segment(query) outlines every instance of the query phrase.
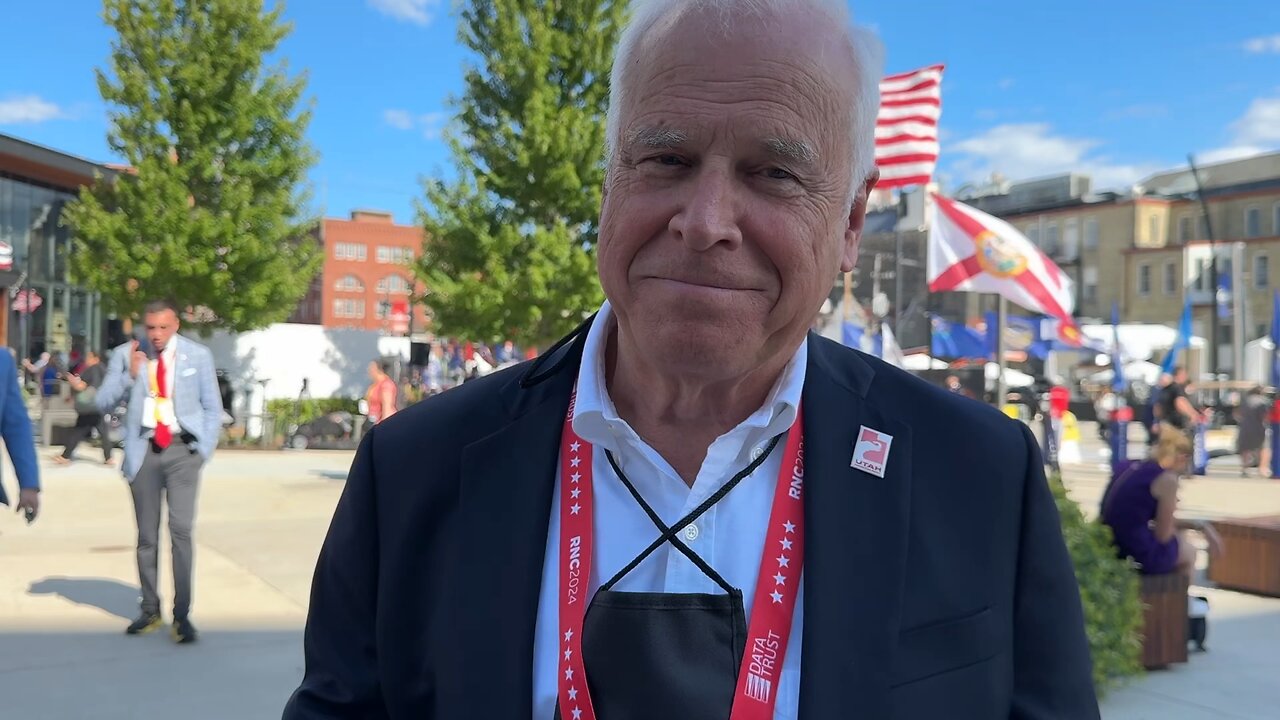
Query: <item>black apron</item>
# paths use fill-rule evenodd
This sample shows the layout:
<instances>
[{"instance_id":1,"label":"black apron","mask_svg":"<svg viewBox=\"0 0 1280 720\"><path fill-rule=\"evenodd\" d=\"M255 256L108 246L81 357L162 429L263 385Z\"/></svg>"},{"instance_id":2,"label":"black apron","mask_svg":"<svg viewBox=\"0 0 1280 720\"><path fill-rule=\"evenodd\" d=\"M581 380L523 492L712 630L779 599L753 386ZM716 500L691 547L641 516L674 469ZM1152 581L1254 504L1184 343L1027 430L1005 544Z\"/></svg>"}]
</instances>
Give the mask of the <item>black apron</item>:
<instances>
[{"instance_id":1,"label":"black apron","mask_svg":"<svg viewBox=\"0 0 1280 720\"><path fill-rule=\"evenodd\" d=\"M765 451L692 512L668 528L621 470L610 453L605 453L616 474L662 535L597 591L584 617L582 650L588 685L597 720L656 720L675 717L681 720L729 720L745 645L747 629L742 591L731 586L676 535L704 514L765 461L778 443L781 435L773 438ZM611 588L666 542L686 556L700 571L724 590L725 594L621 592ZM562 720L558 700L554 719Z\"/></svg>"}]
</instances>

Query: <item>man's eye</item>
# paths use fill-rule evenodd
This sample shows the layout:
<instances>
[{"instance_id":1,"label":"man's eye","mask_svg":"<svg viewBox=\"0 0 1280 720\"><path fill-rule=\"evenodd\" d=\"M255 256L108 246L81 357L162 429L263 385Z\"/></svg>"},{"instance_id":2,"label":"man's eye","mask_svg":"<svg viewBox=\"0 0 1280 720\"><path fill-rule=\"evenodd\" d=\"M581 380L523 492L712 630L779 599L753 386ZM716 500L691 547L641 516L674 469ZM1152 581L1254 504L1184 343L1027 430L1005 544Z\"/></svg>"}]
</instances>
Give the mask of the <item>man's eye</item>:
<instances>
[{"instance_id":1,"label":"man's eye","mask_svg":"<svg viewBox=\"0 0 1280 720\"><path fill-rule=\"evenodd\" d=\"M665 166L678 166L683 164L684 162L682 158L676 155L670 154L664 154L652 158L653 161Z\"/></svg>"},{"instance_id":2,"label":"man's eye","mask_svg":"<svg viewBox=\"0 0 1280 720\"><path fill-rule=\"evenodd\" d=\"M765 170L765 175L771 179L780 180L796 180L795 176L789 172L781 168L773 167Z\"/></svg>"}]
</instances>

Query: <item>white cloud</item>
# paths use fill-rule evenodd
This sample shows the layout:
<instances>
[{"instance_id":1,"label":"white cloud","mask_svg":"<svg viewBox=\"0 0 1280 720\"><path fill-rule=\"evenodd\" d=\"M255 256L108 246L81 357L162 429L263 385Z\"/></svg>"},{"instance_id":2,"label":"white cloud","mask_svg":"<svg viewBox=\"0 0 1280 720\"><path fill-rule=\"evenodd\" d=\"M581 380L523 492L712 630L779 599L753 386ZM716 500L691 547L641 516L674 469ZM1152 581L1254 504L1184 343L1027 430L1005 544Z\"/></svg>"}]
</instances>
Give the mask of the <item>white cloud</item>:
<instances>
[{"instance_id":1,"label":"white cloud","mask_svg":"<svg viewBox=\"0 0 1280 720\"><path fill-rule=\"evenodd\" d=\"M1275 53L1280 54L1280 34L1254 38L1247 40L1244 44L1244 48L1247 52L1257 54Z\"/></svg>"},{"instance_id":2,"label":"white cloud","mask_svg":"<svg viewBox=\"0 0 1280 720\"><path fill-rule=\"evenodd\" d=\"M401 130L407 130L412 128L413 124L413 118L408 111L396 109L386 109L383 114L383 119L386 124L394 128Z\"/></svg>"},{"instance_id":3,"label":"white cloud","mask_svg":"<svg viewBox=\"0 0 1280 720\"><path fill-rule=\"evenodd\" d=\"M1274 97L1254 99L1243 115L1230 125L1231 139L1230 144L1197 154L1197 160L1206 163L1220 162L1238 159L1280 148L1280 94Z\"/></svg>"},{"instance_id":4,"label":"white cloud","mask_svg":"<svg viewBox=\"0 0 1280 720\"><path fill-rule=\"evenodd\" d=\"M1157 103L1139 103L1118 108L1107 113L1105 117L1112 120L1119 119L1148 119L1168 116L1168 106Z\"/></svg>"},{"instance_id":5,"label":"white cloud","mask_svg":"<svg viewBox=\"0 0 1280 720\"><path fill-rule=\"evenodd\" d=\"M432 112L415 115L406 110L396 109L388 109L383 111L383 121L389 126L401 131L417 130L428 140L438 140L449 117L446 112Z\"/></svg>"},{"instance_id":6,"label":"white cloud","mask_svg":"<svg viewBox=\"0 0 1280 720\"><path fill-rule=\"evenodd\" d=\"M1000 90L1006 90L1010 89L1014 86L1016 81L1012 78L1003 78L998 82L998 86Z\"/></svg>"},{"instance_id":7,"label":"white cloud","mask_svg":"<svg viewBox=\"0 0 1280 720\"><path fill-rule=\"evenodd\" d=\"M1090 175L1095 189L1123 187L1156 170L1157 165L1119 163L1095 152L1102 143L1090 138L1075 138L1053 134L1051 126L1046 123L1001 124L980 134L949 145L944 152L961 156L951 167L962 181L981 181L997 172L1013 181L1070 172Z\"/></svg>"},{"instance_id":8,"label":"white cloud","mask_svg":"<svg viewBox=\"0 0 1280 720\"><path fill-rule=\"evenodd\" d=\"M448 114L443 112L432 112L423 114L418 116L417 121L418 126L421 130L424 138L431 140L435 140L439 139L444 126L448 119Z\"/></svg>"},{"instance_id":9,"label":"white cloud","mask_svg":"<svg viewBox=\"0 0 1280 720\"><path fill-rule=\"evenodd\" d=\"M434 17L432 10L439 4L439 0L368 0L368 4L380 12L396 19L424 26L428 25Z\"/></svg>"},{"instance_id":10,"label":"white cloud","mask_svg":"<svg viewBox=\"0 0 1280 720\"><path fill-rule=\"evenodd\" d=\"M35 95L11 97L0 101L0 124L36 124L55 119L66 117L66 113L56 104L45 100Z\"/></svg>"},{"instance_id":11,"label":"white cloud","mask_svg":"<svg viewBox=\"0 0 1280 720\"><path fill-rule=\"evenodd\" d=\"M1280 96L1269 98L1257 98L1251 103L1244 116L1231 125L1238 143L1251 144L1267 144L1280 143Z\"/></svg>"}]
</instances>

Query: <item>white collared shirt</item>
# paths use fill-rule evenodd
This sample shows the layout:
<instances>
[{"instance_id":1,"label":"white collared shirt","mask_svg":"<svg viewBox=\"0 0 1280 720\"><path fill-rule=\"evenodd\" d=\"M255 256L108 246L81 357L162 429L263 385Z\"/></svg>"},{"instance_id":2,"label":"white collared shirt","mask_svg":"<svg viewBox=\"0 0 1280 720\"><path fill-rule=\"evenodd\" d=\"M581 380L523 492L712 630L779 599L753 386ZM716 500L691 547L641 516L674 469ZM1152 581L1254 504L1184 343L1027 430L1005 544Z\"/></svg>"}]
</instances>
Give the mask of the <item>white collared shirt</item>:
<instances>
[{"instance_id":1,"label":"white collared shirt","mask_svg":"<svg viewBox=\"0 0 1280 720\"><path fill-rule=\"evenodd\" d=\"M639 554L661 534L611 469L604 451L611 450L620 468L665 524L672 525L704 501L753 460L753 453L762 452L774 436L787 432L795 421L801 398L807 360L807 343L801 344L760 409L712 443L692 487L618 415L607 390L604 373L605 346L615 321L606 301L588 332L578 377L573 427L582 439L593 444L593 476L595 545L589 592L593 593ZM773 497L785 445L785 436L764 463L678 536L732 586L742 591L749 621ZM553 501L536 620L533 666L533 720L551 720L556 702L559 649L558 585L559 505ZM620 592L720 593L724 591L669 543L654 552L613 587ZM803 586L798 593L790 641L778 683L775 720L791 720L797 716L803 608ZM560 493L558 471L555 492Z\"/></svg>"}]
</instances>

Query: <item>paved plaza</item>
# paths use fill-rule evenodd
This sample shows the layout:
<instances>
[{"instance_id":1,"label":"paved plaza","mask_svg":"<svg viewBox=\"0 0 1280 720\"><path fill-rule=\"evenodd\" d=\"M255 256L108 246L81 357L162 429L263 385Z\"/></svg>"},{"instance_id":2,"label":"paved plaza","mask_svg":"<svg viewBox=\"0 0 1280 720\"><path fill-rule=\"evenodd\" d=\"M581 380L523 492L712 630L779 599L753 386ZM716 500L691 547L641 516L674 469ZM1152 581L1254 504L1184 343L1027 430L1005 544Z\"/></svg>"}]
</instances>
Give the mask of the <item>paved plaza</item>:
<instances>
[{"instance_id":1,"label":"paved plaza","mask_svg":"<svg viewBox=\"0 0 1280 720\"><path fill-rule=\"evenodd\" d=\"M42 459L44 487L42 518L30 528L9 512L0 521L0 716L38 720L132 720L149 716L205 720L276 718L302 671L301 636L313 563L352 456L347 452L221 452L207 469L198 514L194 619L203 634L199 645L176 647L164 633L129 639L121 631L138 610L131 502L117 471L97 465L86 448L83 461L64 469ZM1111 694L1103 705L1106 720L1176 720L1267 717L1280 703L1280 600L1209 589L1212 605L1209 652L1176 669L1150 674ZM1184 493L1187 512L1202 516L1280 513L1280 482L1238 478L1238 467L1221 458L1209 477L1190 480ZM1095 507L1106 477L1099 465L1100 448L1086 440L1081 464L1066 468L1070 492L1087 507ZM161 585L169 602L168 557L161 555Z\"/></svg>"}]
</instances>

